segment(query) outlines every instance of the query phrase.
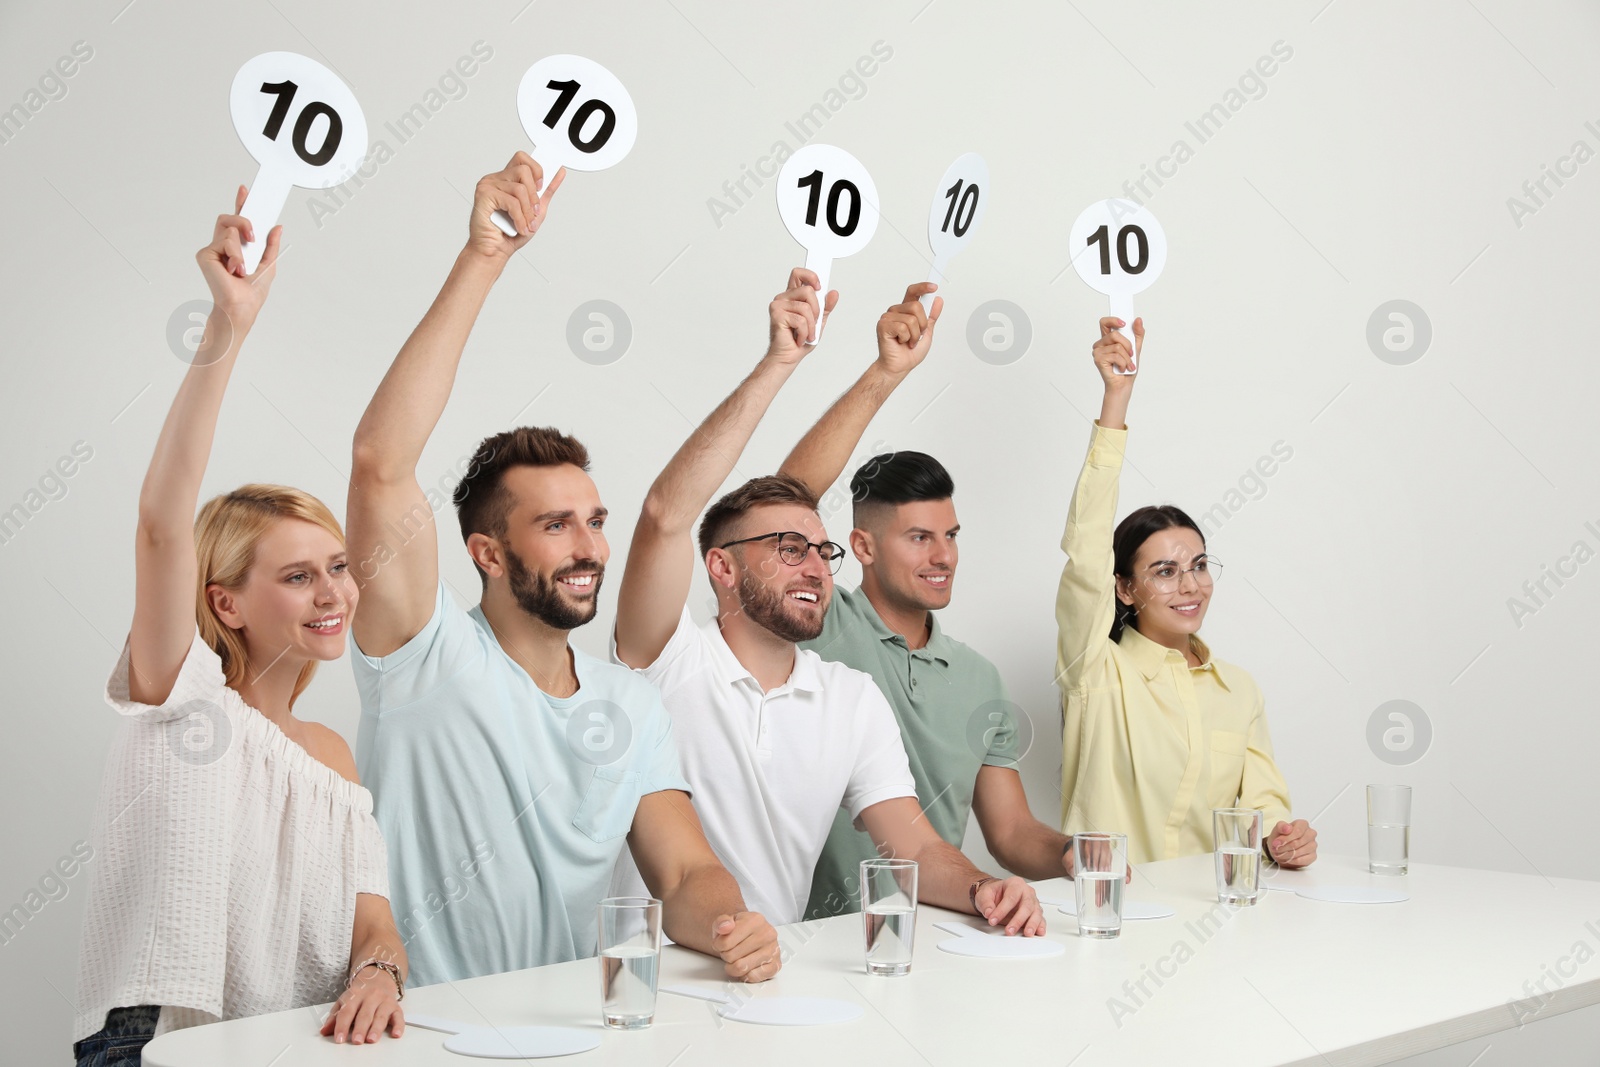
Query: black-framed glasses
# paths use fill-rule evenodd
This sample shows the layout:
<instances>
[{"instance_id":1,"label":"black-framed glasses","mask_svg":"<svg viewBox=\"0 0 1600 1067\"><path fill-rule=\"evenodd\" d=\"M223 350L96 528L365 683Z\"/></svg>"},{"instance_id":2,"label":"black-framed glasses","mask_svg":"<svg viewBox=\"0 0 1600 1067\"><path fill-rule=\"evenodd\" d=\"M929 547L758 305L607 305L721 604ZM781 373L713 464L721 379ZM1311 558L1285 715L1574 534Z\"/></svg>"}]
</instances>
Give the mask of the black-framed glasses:
<instances>
[{"instance_id":1,"label":"black-framed glasses","mask_svg":"<svg viewBox=\"0 0 1600 1067\"><path fill-rule=\"evenodd\" d=\"M795 531L783 531L770 533L728 542L717 547L725 549L738 545L776 538L779 558L788 566L801 566L811 549L815 549L820 557L827 565L831 574L837 574L845 554L844 548L835 542L828 541L820 544L809 542L803 534Z\"/></svg>"}]
</instances>

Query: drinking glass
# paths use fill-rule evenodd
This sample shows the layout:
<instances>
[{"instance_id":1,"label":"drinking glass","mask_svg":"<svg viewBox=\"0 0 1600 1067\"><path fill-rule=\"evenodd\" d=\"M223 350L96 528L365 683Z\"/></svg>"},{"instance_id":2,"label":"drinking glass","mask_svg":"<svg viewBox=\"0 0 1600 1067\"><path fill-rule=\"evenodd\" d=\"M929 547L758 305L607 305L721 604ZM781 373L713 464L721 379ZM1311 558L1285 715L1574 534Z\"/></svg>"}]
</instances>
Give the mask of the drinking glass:
<instances>
[{"instance_id":1,"label":"drinking glass","mask_svg":"<svg viewBox=\"0 0 1600 1067\"><path fill-rule=\"evenodd\" d=\"M617 897L604 899L598 904L598 943L601 967L603 1025L609 1029L634 1030L648 1028L652 1022L656 1004L662 921L662 901L647 897Z\"/></svg>"},{"instance_id":2,"label":"drinking glass","mask_svg":"<svg viewBox=\"0 0 1600 1067\"><path fill-rule=\"evenodd\" d=\"M1369 873L1387 875L1404 875L1408 873L1411 798L1413 790L1408 785L1373 785L1367 786L1369 861Z\"/></svg>"},{"instance_id":3,"label":"drinking glass","mask_svg":"<svg viewBox=\"0 0 1600 1067\"><path fill-rule=\"evenodd\" d=\"M866 952L866 969L869 974L891 976L909 974L911 965L916 913L918 866L916 861L901 859L871 859L860 862L860 872Z\"/></svg>"},{"instance_id":4,"label":"drinking glass","mask_svg":"<svg viewBox=\"0 0 1600 1067\"><path fill-rule=\"evenodd\" d=\"M1216 882L1219 902L1234 906L1250 906L1256 904L1261 894L1260 878L1263 823L1264 815L1260 809L1222 808L1213 810Z\"/></svg>"},{"instance_id":5,"label":"drinking glass","mask_svg":"<svg viewBox=\"0 0 1600 1067\"><path fill-rule=\"evenodd\" d=\"M1120 833L1086 832L1073 835L1076 905L1077 920L1080 934L1089 938L1108 939L1119 937L1122 924L1123 897L1127 868L1127 836Z\"/></svg>"}]
</instances>

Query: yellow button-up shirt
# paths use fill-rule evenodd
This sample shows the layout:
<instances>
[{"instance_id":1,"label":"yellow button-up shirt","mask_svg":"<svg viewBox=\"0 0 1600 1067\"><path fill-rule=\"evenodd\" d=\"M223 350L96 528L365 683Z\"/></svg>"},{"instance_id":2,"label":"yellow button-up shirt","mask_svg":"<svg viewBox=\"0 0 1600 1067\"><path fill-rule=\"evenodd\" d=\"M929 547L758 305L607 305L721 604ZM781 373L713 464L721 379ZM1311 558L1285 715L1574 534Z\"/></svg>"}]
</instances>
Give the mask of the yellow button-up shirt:
<instances>
[{"instance_id":1,"label":"yellow button-up shirt","mask_svg":"<svg viewBox=\"0 0 1600 1067\"><path fill-rule=\"evenodd\" d=\"M1239 806L1264 810L1263 834L1290 816L1288 789L1274 761L1261 692L1248 672L1214 658L1197 634L1190 639L1202 666L1190 667L1185 656L1126 627L1117 643L1108 637L1115 612L1113 533L1126 433L1094 424L1088 455L1070 506L1061 548L1068 554L1057 598L1058 648L1057 678L1064 700L1063 831L1069 833L1092 830L1127 833L1130 862L1145 862L1213 851L1212 808Z\"/></svg>"}]
</instances>

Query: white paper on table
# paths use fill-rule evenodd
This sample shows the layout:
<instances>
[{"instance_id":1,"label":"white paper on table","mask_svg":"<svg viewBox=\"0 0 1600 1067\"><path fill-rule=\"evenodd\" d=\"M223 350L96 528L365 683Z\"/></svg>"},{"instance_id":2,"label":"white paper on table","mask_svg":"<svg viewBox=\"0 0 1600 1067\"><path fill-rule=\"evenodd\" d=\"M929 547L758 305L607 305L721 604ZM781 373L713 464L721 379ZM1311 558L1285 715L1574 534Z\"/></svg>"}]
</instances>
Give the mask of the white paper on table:
<instances>
[{"instance_id":1,"label":"white paper on table","mask_svg":"<svg viewBox=\"0 0 1600 1067\"><path fill-rule=\"evenodd\" d=\"M690 986L660 986L659 992L709 1001L718 1005L716 1009L718 1016L731 1021L760 1025L807 1026L851 1022L865 1014L860 1004L841 999L800 996L767 996L751 995L738 998Z\"/></svg>"},{"instance_id":2,"label":"white paper on table","mask_svg":"<svg viewBox=\"0 0 1600 1067\"><path fill-rule=\"evenodd\" d=\"M571 1027L531 1026L494 1027L463 1023L434 1016L409 1013L405 1015L406 1024L449 1034L443 1046L445 1050L461 1055L477 1058L512 1059L547 1058L586 1052L599 1047L601 1040L598 1033Z\"/></svg>"},{"instance_id":3,"label":"white paper on table","mask_svg":"<svg viewBox=\"0 0 1600 1067\"><path fill-rule=\"evenodd\" d=\"M1066 951L1061 943L1041 937L1006 936L1001 928L978 928L965 923L952 921L934 923L935 927L957 935L936 944L941 951L964 956L997 959L1043 958L1061 955Z\"/></svg>"},{"instance_id":4,"label":"white paper on table","mask_svg":"<svg viewBox=\"0 0 1600 1067\"><path fill-rule=\"evenodd\" d=\"M1400 887L1391 888L1375 886L1328 885L1304 887L1295 890L1297 896L1310 900L1341 903L1395 903L1410 900L1410 894Z\"/></svg>"},{"instance_id":5,"label":"white paper on table","mask_svg":"<svg viewBox=\"0 0 1600 1067\"><path fill-rule=\"evenodd\" d=\"M1265 889L1294 893L1308 900L1350 903L1395 903L1410 899L1405 879L1384 875L1373 875L1367 868L1366 861L1346 856L1326 856L1303 868L1285 868L1271 864L1263 869L1261 885Z\"/></svg>"},{"instance_id":6,"label":"white paper on table","mask_svg":"<svg viewBox=\"0 0 1600 1067\"><path fill-rule=\"evenodd\" d=\"M1124 897L1122 915L1123 920L1151 920L1168 918L1176 915L1175 909L1166 905L1147 901L1133 900ZM1059 902L1058 910L1062 913L1076 917L1077 912L1075 900Z\"/></svg>"}]
</instances>

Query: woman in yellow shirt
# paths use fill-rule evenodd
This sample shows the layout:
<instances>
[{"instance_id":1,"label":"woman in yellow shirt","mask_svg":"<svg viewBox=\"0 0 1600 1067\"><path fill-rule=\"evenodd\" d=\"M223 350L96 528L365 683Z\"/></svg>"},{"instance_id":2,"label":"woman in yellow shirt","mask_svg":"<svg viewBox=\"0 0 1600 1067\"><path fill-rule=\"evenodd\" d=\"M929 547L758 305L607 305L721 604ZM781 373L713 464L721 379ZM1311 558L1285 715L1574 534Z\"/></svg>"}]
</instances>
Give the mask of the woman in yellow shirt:
<instances>
[{"instance_id":1,"label":"woman in yellow shirt","mask_svg":"<svg viewBox=\"0 0 1600 1067\"><path fill-rule=\"evenodd\" d=\"M1057 597L1058 679L1064 696L1063 827L1067 833L1089 830L1126 832L1131 862L1147 862L1214 850L1211 808L1239 806L1263 809L1268 855L1284 866L1303 867L1316 858L1316 833L1305 820L1290 820L1288 789L1274 762L1261 691L1245 670L1214 658L1199 634L1221 567L1207 552L1202 531L1186 513L1170 505L1140 507L1113 529L1127 429L1125 418L1136 375L1114 373L1132 370L1134 354L1115 317L1100 320L1101 336L1092 351L1104 384L1104 400L1069 510L1062 546L1068 556ZM1135 319L1134 336L1142 351L1143 323Z\"/></svg>"}]
</instances>

